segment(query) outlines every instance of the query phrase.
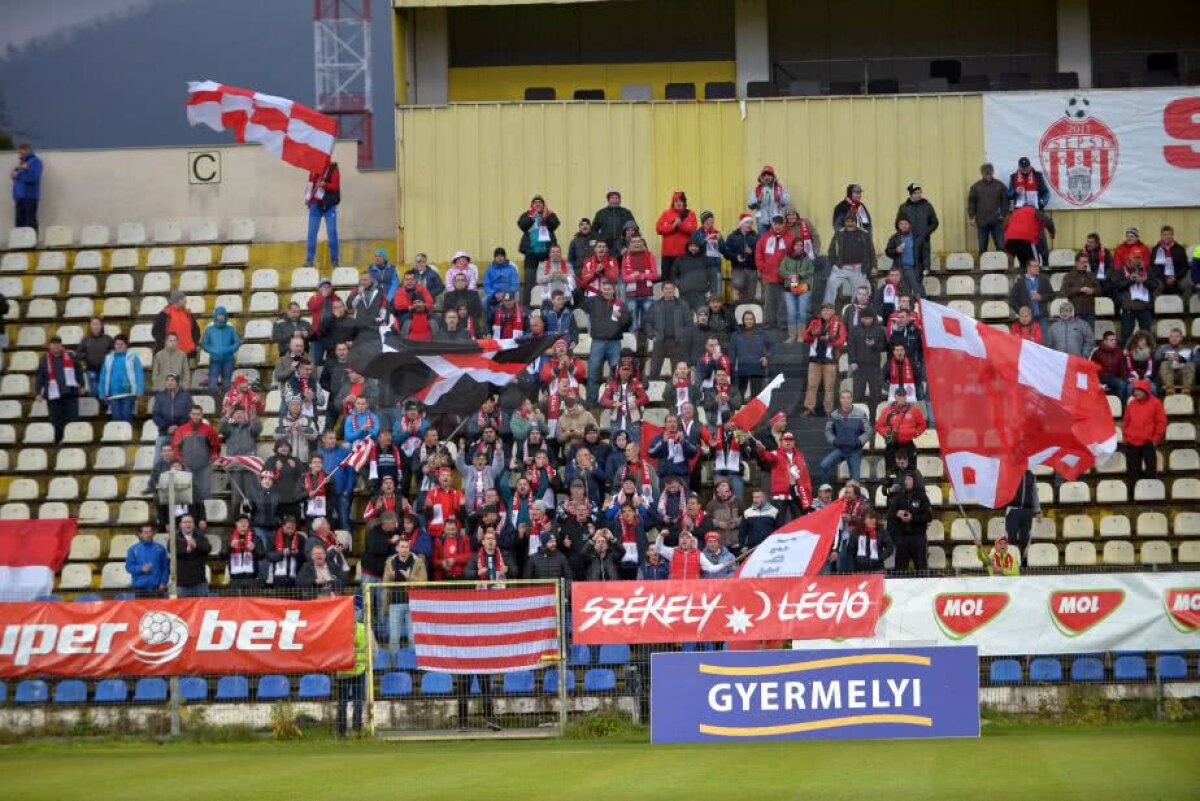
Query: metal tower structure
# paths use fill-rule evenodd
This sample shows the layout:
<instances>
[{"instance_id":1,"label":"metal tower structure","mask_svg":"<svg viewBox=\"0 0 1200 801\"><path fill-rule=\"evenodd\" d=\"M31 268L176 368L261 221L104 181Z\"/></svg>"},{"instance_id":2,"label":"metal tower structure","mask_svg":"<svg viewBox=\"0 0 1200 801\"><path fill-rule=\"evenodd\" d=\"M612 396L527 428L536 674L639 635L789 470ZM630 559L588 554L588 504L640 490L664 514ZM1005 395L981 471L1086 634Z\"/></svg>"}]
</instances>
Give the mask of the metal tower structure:
<instances>
[{"instance_id":1,"label":"metal tower structure","mask_svg":"<svg viewBox=\"0 0 1200 801\"><path fill-rule=\"evenodd\" d=\"M338 120L338 138L355 139L358 143L358 167L371 167L373 158L372 110L371 106L372 88L370 65L370 0L314 0L314 28L316 109Z\"/></svg>"}]
</instances>

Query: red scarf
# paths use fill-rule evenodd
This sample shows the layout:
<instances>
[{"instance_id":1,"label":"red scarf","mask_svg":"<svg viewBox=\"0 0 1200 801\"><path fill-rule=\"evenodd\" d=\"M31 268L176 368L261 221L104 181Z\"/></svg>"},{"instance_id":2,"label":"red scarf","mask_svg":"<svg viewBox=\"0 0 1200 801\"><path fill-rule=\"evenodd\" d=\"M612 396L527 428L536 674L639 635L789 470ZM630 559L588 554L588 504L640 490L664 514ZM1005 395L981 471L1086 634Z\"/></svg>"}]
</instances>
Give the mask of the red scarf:
<instances>
[{"instance_id":1,"label":"red scarf","mask_svg":"<svg viewBox=\"0 0 1200 801\"><path fill-rule=\"evenodd\" d=\"M314 475L311 470L305 473L304 478L306 493L309 497L313 495L316 487L321 487L325 482L327 477L325 472L322 468L316 475L314 481Z\"/></svg>"},{"instance_id":2,"label":"red scarf","mask_svg":"<svg viewBox=\"0 0 1200 801\"><path fill-rule=\"evenodd\" d=\"M1006 570L1011 570L1014 564L1014 559L1012 553L1007 550L1002 556L999 551L994 548L991 553L991 558L994 569L1002 573Z\"/></svg>"},{"instance_id":3,"label":"red scarf","mask_svg":"<svg viewBox=\"0 0 1200 801\"><path fill-rule=\"evenodd\" d=\"M55 365L54 358L51 354L47 354L47 370L48 380L57 382L59 379ZM69 351L64 349L61 355L64 371L65 372L69 371L74 373L75 363Z\"/></svg>"},{"instance_id":4,"label":"red scarf","mask_svg":"<svg viewBox=\"0 0 1200 801\"><path fill-rule=\"evenodd\" d=\"M283 526L277 529L275 537L275 550L282 550L286 547L294 553L299 550L300 534L298 530L293 533L290 544L285 545L284 532Z\"/></svg>"},{"instance_id":5,"label":"red scarf","mask_svg":"<svg viewBox=\"0 0 1200 801\"><path fill-rule=\"evenodd\" d=\"M558 269L554 269L554 264L548 259L544 262L545 266L545 275L549 276L554 272L564 275L568 275L568 264L564 261L560 261Z\"/></svg>"},{"instance_id":6,"label":"red scarf","mask_svg":"<svg viewBox=\"0 0 1200 801\"><path fill-rule=\"evenodd\" d=\"M508 574L502 553L498 547L492 556L496 565L494 565L497 576L501 574ZM478 553L477 558L477 565L478 569L486 571L488 554L485 549L481 548Z\"/></svg>"},{"instance_id":7,"label":"red scarf","mask_svg":"<svg viewBox=\"0 0 1200 801\"><path fill-rule=\"evenodd\" d=\"M772 185L770 190L772 193L776 204L778 204L781 200L783 188L777 179ZM755 195L757 199L761 200L763 190L765 189L765 185L760 182L755 186Z\"/></svg>"},{"instance_id":8,"label":"red scarf","mask_svg":"<svg viewBox=\"0 0 1200 801\"><path fill-rule=\"evenodd\" d=\"M395 511L397 506L397 500L394 494L390 496L380 496L370 502L367 509L364 513L364 520L369 519L378 515L385 511Z\"/></svg>"},{"instance_id":9,"label":"red scarf","mask_svg":"<svg viewBox=\"0 0 1200 801\"><path fill-rule=\"evenodd\" d=\"M796 236L802 243L802 248L806 255L811 259L815 259L815 250L812 231L809 223L807 219L801 217L795 227Z\"/></svg>"},{"instance_id":10,"label":"red scarf","mask_svg":"<svg viewBox=\"0 0 1200 801\"><path fill-rule=\"evenodd\" d=\"M530 466L526 472L526 477L529 482L531 487L535 490L542 485L542 481L545 480L545 486L549 487L555 475L554 470L548 465L540 469L535 466Z\"/></svg>"},{"instance_id":11,"label":"red scarf","mask_svg":"<svg viewBox=\"0 0 1200 801\"><path fill-rule=\"evenodd\" d=\"M514 526L519 519L523 510L527 512L533 501L532 492L528 495L521 495L514 492L511 513Z\"/></svg>"},{"instance_id":12,"label":"red scarf","mask_svg":"<svg viewBox=\"0 0 1200 801\"><path fill-rule=\"evenodd\" d=\"M638 522L636 518L632 524L626 522L624 515L620 515L620 520L622 539L622 543L637 543L637 528Z\"/></svg>"},{"instance_id":13,"label":"red scarf","mask_svg":"<svg viewBox=\"0 0 1200 801\"><path fill-rule=\"evenodd\" d=\"M911 385L915 384L914 372L911 359L907 358L901 361L894 359L890 360L888 371L888 383L896 385Z\"/></svg>"},{"instance_id":14,"label":"red scarf","mask_svg":"<svg viewBox=\"0 0 1200 801\"><path fill-rule=\"evenodd\" d=\"M231 551L237 553L249 553L253 551L255 542L254 533L252 528L248 527L244 535L244 540L240 538L237 528L231 533L230 546Z\"/></svg>"},{"instance_id":15,"label":"red scarf","mask_svg":"<svg viewBox=\"0 0 1200 801\"><path fill-rule=\"evenodd\" d=\"M358 419L358 413L352 412L347 412L348 418L351 428L352 433L357 434L360 426ZM367 421L366 425L370 425L371 413L369 412L365 413Z\"/></svg>"}]
</instances>

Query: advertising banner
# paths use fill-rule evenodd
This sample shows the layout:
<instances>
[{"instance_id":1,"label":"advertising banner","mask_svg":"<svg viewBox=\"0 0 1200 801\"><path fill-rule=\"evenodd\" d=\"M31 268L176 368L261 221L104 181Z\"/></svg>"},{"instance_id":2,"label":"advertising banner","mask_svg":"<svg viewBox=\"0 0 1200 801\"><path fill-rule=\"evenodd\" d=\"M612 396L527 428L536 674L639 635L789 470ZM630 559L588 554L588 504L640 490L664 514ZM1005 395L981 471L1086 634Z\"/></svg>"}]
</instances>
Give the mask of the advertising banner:
<instances>
[{"instance_id":1,"label":"advertising banner","mask_svg":"<svg viewBox=\"0 0 1200 801\"><path fill-rule=\"evenodd\" d=\"M978 737L980 730L978 695L978 654L974 647L943 648L863 649L828 651L769 651L653 654L651 664L651 730L653 743L818 739L888 739L942 737Z\"/></svg>"},{"instance_id":2,"label":"advertising banner","mask_svg":"<svg viewBox=\"0 0 1200 801\"><path fill-rule=\"evenodd\" d=\"M882 575L865 576L830 576L798 578L590 582L576 582L572 584L573 642L584 644L720 641L726 642L824 638L867 637L873 633L881 608L884 583Z\"/></svg>"},{"instance_id":3,"label":"advertising banner","mask_svg":"<svg viewBox=\"0 0 1200 801\"><path fill-rule=\"evenodd\" d=\"M995 165L998 179L1007 181L1021 157L1028 157L1034 168L1043 174L1050 194L1049 208L1067 209L1194 206L1200 194L1200 93L1194 88L1175 88L1124 90L1076 90L1061 92L1012 92L984 94L985 159Z\"/></svg>"},{"instance_id":4,"label":"advertising banner","mask_svg":"<svg viewBox=\"0 0 1200 801\"><path fill-rule=\"evenodd\" d=\"M75 676L325 672L352 668L354 661L354 632L353 599L346 597L302 601L244 597L69 603L0 603L0 677L38 675Z\"/></svg>"},{"instance_id":5,"label":"advertising banner","mask_svg":"<svg viewBox=\"0 0 1200 801\"><path fill-rule=\"evenodd\" d=\"M804 642L804 648L879 647L964 644L976 645L981 655L1045 655L1116 650L1153 651L1200 648L1200 573L1174 572L887 580L883 611L873 637L836 642Z\"/></svg>"}]
</instances>

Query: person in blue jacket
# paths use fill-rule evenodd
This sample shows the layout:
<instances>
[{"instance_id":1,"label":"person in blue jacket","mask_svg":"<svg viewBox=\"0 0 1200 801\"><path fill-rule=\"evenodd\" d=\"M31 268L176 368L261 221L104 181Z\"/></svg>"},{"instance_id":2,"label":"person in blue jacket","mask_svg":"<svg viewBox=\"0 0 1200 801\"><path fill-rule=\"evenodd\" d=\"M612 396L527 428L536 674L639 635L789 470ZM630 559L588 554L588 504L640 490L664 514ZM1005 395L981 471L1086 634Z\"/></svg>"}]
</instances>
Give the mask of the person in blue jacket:
<instances>
[{"instance_id":1,"label":"person in blue jacket","mask_svg":"<svg viewBox=\"0 0 1200 801\"><path fill-rule=\"evenodd\" d=\"M345 416L345 420L343 428L343 438L347 445L351 446L359 440L366 438L374 439L378 436L380 429L379 417L369 410L369 399L361 394L354 400L354 410Z\"/></svg>"},{"instance_id":2,"label":"person in blue jacket","mask_svg":"<svg viewBox=\"0 0 1200 801\"><path fill-rule=\"evenodd\" d=\"M220 399L232 385L232 377L237 351L241 344L240 338L235 328L229 324L227 311L224 306L218 306L214 309L213 322L203 331L200 347L210 355L209 379L208 388Z\"/></svg>"},{"instance_id":3,"label":"person in blue jacket","mask_svg":"<svg viewBox=\"0 0 1200 801\"><path fill-rule=\"evenodd\" d=\"M40 197L40 183L43 167L41 159L34 153L30 144L22 143L18 149L18 165L11 170L13 185L12 195L15 209L15 227L29 227L37 231L39 227L37 214Z\"/></svg>"},{"instance_id":4,"label":"person in blue jacket","mask_svg":"<svg viewBox=\"0 0 1200 801\"><path fill-rule=\"evenodd\" d=\"M106 356L99 375L99 398L109 405L111 420L128 422L132 423L136 399L144 393L144 368L137 354L128 350L128 340L122 333L114 337L113 348Z\"/></svg>"},{"instance_id":5,"label":"person in blue jacket","mask_svg":"<svg viewBox=\"0 0 1200 801\"><path fill-rule=\"evenodd\" d=\"M388 261L387 253L385 249L380 248L375 252L374 261L368 269L377 286L383 291L389 305L391 304L394 295L400 284L399 275L395 266Z\"/></svg>"},{"instance_id":6,"label":"person in blue jacket","mask_svg":"<svg viewBox=\"0 0 1200 801\"><path fill-rule=\"evenodd\" d=\"M771 341L763 332L756 327L756 318L753 312L745 311L742 316L742 327L733 334L730 343L730 357L733 362L734 375L743 398L748 399L753 397L763 388L771 349Z\"/></svg>"},{"instance_id":7,"label":"person in blue jacket","mask_svg":"<svg viewBox=\"0 0 1200 801\"><path fill-rule=\"evenodd\" d=\"M520 289L520 278L516 266L507 259L506 250L502 247L497 247L494 251L493 261L486 269L483 279L483 286L486 299L486 319L490 322L494 317L496 308L501 301L505 293L518 293Z\"/></svg>"},{"instance_id":8,"label":"person in blue jacket","mask_svg":"<svg viewBox=\"0 0 1200 801\"><path fill-rule=\"evenodd\" d=\"M351 501L357 477L356 472L349 466L339 466L350 453L349 449L338 443L337 434L334 430L328 430L323 433L316 453L321 456L323 470L331 476L329 484L332 490L333 502L333 523L336 530L351 530Z\"/></svg>"},{"instance_id":9,"label":"person in blue jacket","mask_svg":"<svg viewBox=\"0 0 1200 801\"><path fill-rule=\"evenodd\" d=\"M137 533L138 542L128 548L125 564L126 570L130 574L132 587L139 596L147 596L158 595L167 589L170 571L168 551L164 546L154 541L154 527L146 523L140 527Z\"/></svg>"}]
</instances>

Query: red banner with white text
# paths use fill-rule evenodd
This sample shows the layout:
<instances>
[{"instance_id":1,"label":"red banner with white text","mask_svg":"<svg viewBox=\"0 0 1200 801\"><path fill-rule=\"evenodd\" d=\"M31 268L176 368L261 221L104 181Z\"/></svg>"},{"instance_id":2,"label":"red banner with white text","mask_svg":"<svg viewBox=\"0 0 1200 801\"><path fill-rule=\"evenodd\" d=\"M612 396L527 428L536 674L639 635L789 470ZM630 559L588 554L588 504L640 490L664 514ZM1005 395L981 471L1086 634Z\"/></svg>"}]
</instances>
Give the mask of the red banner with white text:
<instances>
[{"instance_id":1,"label":"red banner with white text","mask_svg":"<svg viewBox=\"0 0 1200 801\"><path fill-rule=\"evenodd\" d=\"M572 584L573 642L584 644L687 642L711 641L740 642L771 640L799 640L872 636L882 608L885 581L881 575L865 576L833 576L757 579L583 582Z\"/></svg>"},{"instance_id":2,"label":"red banner with white text","mask_svg":"<svg viewBox=\"0 0 1200 801\"><path fill-rule=\"evenodd\" d=\"M34 675L80 676L327 672L352 668L354 661L354 618L352 598L344 597L301 601L260 598L210 598L70 603L0 603L0 676L11 677Z\"/></svg>"}]
</instances>

